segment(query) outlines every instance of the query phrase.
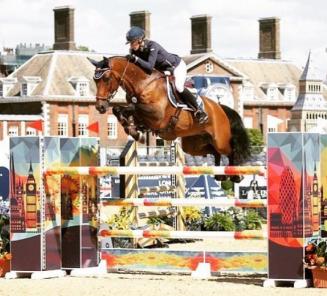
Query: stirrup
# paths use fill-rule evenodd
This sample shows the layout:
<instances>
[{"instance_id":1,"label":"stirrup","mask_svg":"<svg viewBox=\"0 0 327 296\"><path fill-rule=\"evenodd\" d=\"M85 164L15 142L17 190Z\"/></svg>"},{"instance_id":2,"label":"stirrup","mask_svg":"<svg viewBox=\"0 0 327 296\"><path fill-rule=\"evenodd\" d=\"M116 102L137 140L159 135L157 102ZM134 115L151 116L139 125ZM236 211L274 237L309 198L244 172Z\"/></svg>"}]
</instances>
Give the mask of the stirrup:
<instances>
[{"instance_id":1,"label":"stirrup","mask_svg":"<svg viewBox=\"0 0 327 296\"><path fill-rule=\"evenodd\" d=\"M208 120L208 116L206 112L200 109L199 108L196 112L195 110L194 116L199 123L200 124L205 124Z\"/></svg>"}]
</instances>

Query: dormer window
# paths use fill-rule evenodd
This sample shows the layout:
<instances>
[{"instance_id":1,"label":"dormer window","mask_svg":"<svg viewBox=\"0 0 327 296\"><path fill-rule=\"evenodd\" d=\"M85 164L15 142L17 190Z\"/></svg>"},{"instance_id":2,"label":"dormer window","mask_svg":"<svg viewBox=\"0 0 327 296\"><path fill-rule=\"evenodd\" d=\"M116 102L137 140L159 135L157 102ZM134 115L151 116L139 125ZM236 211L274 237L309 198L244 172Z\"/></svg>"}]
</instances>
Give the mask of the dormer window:
<instances>
[{"instance_id":1,"label":"dormer window","mask_svg":"<svg viewBox=\"0 0 327 296\"><path fill-rule=\"evenodd\" d=\"M69 80L75 91L75 95L79 97L84 97L89 96L89 81L87 78L83 77L71 77Z\"/></svg>"},{"instance_id":2,"label":"dormer window","mask_svg":"<svg viewBox=\"0 0 327 296\"><path fill-rule=\"evenodd\" d=\"M17 82L17 79L15 78L1 78L0 81L0 97L7 97L9 95L10 91Z\"/></svg>"},{"instance_id":3,"label":"dormer window","mask_svg":"<svg viewBox=\"0 0 327 296\"><path fill-rule=\"evenodd\" d=\"M295 87L292 85L287 85L284 92L284 98L289 101L294 101L295 99Z\"/></svg>"},{"instance_id":4,"label":"dormer window","mask_svg":"<svg viewBox=\"0 0 327 296\"><path fill-rule=\"evenodd\" d=\"M290 83L279 83L278 86L279 91L280 91L283 96L283 99L286 101L295 101L296 89L294 85Z\"/></svg>"},{"instance_id":5,"label":"dormer window","mask_svg":"<svg viewBox=\"0 0 327 296\"><path fill-rule=\"evenodd\" d=\"M267 99L272 100L277 100L278 98L278 89L276 84L274 83L263 83L261 86L261 87L265 93L267 97Z\"/></svg>"},{"instance_id":6,"label":"dormer window","mask_svg":"<svg viewBox=\"0 0 327 296\"><path fill-rule=\"evenodd\" d=\"M88 86L88 82L79 82L77 85L77 91L79 96L88 96L88 90L89 90Z\"/></svg>"},{"instance_id":7,"label":"dormer window","mask_svg":"<svg viewBox=\"0 0 327 296\"><path fill-rule=\"evenodd\" d=\"M27 96L28 94L28 87L27 83L22 83L21 88L21 92L22 96Z\"/></svg>"},{"instance_id":8,"label":"dormer window","mask_svg":"<svg viewBox=\"0 0 327 296\"><path fill-rule=\"evenodd\" d=\"M42 80L40 77L36 76L23 76L23 78L21 84L21 96L31 96L33 92L36 87Z\"/></svg>"},{"instance_id":9,"label":"dormer window","mask_svg":"<svg viewBox=\"0 0 327 296\"><path fill-rule=\"evenodd\" d=\"M267 97L272 100L276 100L278 97L278 90L276 86L274 85L269 85L268 89L267 90Z\"/></svg>"},{"instance_id":10,"label":"dormer window","mask_svg":"<svg viewBox=\"0 0 327 296\"><path fill-rule=\"evenodd\" d=\"M243 89L243 96L245 100L250 100L254 99L254 89L253 84L248 81L247 80L244 84Z\"/></svg>"}]
</instances>

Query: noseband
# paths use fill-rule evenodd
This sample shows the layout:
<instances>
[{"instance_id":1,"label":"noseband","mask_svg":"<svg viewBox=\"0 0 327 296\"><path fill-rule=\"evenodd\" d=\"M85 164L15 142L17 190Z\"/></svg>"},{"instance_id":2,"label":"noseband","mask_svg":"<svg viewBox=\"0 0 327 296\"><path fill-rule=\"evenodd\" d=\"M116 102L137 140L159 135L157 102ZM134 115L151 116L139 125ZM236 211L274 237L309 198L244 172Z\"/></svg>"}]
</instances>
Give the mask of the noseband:
<instances>
[{"instance_id":1,"label":"noseband","mask_svg":"<svg viewBox=\"0 0 327 296\"><path fill-rule=\"evenodd\" d=\"M128 60L127 63L124 69L123 73L120 78L118 82L118 86L116 90L114 92L110 93L109 93L107 97L97 96L96 95L96 100L99 100L106 101L109 103L111 99L115 96L118 91L119 86L124 85L124 78L129 62ZM94 80L98 80L102 79L103 75L108 72L111 71L114 73L114 72L110 66L110 65L106 68L96 69L93 78ZM116 78L116 77L114 74L113 76ZM109 62L110 64L110 59Z\"/></svg>"}]
</instances>

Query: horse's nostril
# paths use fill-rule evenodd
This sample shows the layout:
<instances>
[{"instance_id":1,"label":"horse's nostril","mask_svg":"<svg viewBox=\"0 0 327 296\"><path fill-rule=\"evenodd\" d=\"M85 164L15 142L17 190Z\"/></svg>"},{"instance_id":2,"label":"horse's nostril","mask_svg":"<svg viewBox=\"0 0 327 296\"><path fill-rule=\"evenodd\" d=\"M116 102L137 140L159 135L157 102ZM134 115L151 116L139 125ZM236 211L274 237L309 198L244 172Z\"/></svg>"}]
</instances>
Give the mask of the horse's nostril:
<instances>
[{"instance_id":1,"label":"horse's nostril","mask_svg":"<svg viewBox=\"0 0 327 296\"><path fill-rule=\"evenodd\" d=\"M96 109L100 114L102 114L106 113L106 108L102 105L98 105L97 104Z\"/></svg>"}]
</instances>

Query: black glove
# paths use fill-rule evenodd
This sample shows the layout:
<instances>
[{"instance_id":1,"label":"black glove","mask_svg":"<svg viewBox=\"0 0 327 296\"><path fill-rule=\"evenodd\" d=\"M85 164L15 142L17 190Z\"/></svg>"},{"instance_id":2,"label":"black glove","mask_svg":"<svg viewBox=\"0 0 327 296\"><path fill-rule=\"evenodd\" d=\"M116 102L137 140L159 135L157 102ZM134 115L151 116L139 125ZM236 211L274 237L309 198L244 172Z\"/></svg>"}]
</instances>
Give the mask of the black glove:
<instances>
[{"instance_id":1,"label":"black glove","mask_svg":"<svg viewBox=\"0 0 327 296\"><path fill-rule=\"evenodd\" d=\"M127 60L130 62L135 63L137 59L137 57L133 54L130 54L126 55Z\"/></svg>"}]
</instances>

